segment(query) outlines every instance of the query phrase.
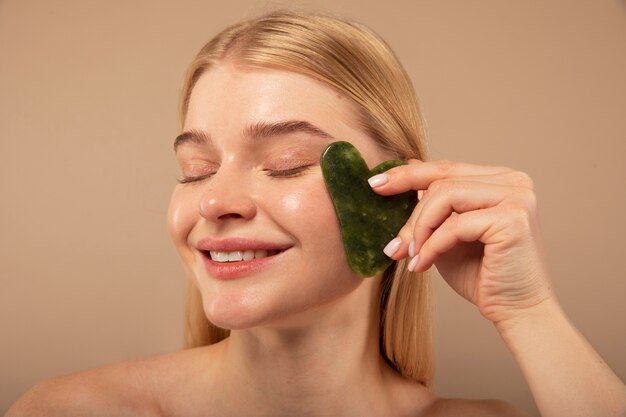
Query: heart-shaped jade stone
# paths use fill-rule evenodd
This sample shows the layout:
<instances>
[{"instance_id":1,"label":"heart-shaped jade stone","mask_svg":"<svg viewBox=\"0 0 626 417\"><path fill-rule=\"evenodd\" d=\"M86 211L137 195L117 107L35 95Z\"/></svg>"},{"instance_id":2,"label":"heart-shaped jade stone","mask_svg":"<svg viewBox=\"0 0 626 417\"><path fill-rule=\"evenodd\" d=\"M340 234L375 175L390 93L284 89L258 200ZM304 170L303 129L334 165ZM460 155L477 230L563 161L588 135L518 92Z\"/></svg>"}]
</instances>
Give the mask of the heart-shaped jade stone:
<instances>
[{"instance_id":1,"label":"heart-shaped jade stone","mask_svg":"<svg viewBox=\"0 0 626 417\"><path fill-rule=\"evenodd\" d=\"M412 191L390 196L381 196L372 190L367 180L372 176L406 163L396 160L388 160L370 170L356 148L348 142L341 141L332 143L326 148L321 157L321 166L324 179L339 220L342 239L349 264L352 270L363 277L371 277L386 269L394 261L383 253L384 246L394 238L408 219L417 203L417 193Z\"/></svg>"}]
</instances>

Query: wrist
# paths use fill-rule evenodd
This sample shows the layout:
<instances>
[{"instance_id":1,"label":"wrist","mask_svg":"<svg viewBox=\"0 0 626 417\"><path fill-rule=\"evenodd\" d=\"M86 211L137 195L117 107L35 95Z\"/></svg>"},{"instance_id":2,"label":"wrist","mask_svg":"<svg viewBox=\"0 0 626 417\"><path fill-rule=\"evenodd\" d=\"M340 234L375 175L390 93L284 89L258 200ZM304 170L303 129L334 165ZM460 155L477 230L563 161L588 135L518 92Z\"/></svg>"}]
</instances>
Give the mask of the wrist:
<instances>
[{"instance_id":1,"label":"wrist","mask_svg":"<svg viewBox=\"0 0 626 417\"><path fill-rule=\"evenodd\" d=\"M496 327L521 370L530 388L541 415L549 416L621 416L626 406L626 387L569 320L554 297L550 297L530 308L514 312L507 320L495 323Z\"/></svg>"},{"instance_id":2,"label":"wrist","mask_svg":"<svg viewBox=\"0 0 626 417\"><path fill-rule=\"evenodd\" d=\"M560 321L566 320L564 313L555 297L551 295L533 306L518 310L508 315L508 318L494 323L497 330L506 343L512 337L517 334L531 332L535 329L542 327L555 325Z\"/></svg>"}]
</instances>

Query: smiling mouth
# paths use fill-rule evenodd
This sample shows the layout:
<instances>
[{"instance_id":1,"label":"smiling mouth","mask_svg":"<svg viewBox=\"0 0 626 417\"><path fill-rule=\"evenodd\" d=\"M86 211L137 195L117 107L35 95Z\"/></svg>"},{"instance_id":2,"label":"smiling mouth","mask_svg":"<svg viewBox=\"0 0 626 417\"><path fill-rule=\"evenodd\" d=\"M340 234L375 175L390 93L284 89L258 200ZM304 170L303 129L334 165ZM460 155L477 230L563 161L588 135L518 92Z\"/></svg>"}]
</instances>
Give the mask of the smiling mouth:
<instances>
[{"instance_id":1,"label":"smiling mouth","mask_svg":"<svg viewBox=\"0 0 626 417\"><path fill-rule=\"evenodd\" d=\"M222 251L202 251L205 255L209 257L212 261L222 263L242 262L270 257L282 252L281 250L274 249L272 250L252 250Z\"/></svg>"}]
</instances>

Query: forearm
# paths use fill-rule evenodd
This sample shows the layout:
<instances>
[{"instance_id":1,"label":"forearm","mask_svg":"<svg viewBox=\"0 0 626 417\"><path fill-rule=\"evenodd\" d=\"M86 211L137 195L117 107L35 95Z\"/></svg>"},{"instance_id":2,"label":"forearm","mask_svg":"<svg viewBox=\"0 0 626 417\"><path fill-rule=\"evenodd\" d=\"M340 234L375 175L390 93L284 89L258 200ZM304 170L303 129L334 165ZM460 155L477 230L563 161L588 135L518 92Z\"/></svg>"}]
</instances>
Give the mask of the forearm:
<instances>
[{"instance_id":1,"label":"forearm","mask_svg":"<svg viewBox=\"0 0 626 417\"><path fill-rule=\"evenodd\" d=\"M626 417L626 387L587 341L569 321L556 301L548 300L538 307L534 311L515 321L497 326L505 342L515 357L529 385L539 409L543 417L580 416L592 417L599 416L610 417L615 416Z\"/></svg>"}]
</instances>

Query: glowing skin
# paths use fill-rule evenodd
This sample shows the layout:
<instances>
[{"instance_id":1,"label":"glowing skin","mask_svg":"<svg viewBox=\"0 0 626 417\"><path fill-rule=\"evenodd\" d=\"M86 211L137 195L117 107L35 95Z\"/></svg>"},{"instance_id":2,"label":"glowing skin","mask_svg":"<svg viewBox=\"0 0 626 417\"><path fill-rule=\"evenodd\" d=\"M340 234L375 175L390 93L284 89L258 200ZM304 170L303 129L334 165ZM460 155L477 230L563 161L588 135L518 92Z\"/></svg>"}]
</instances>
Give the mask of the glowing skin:
<instances>
[{"instance_id":1,"label":"glowing skin","mask_svg":"<svg viewBox=\"0 0 626 417\"><path fill-rule=\"evenodd\" d=\"M331 89L307 77L294 73L222 64L204 74L193 89L183 131L201 131L211 137L210 143L184 142L176 150L183 177L213 174L207 179L178 185L172 196L169 214L169 229L186 269L195 277L202 295L206 314L213 323L229 329L243 329L262 325L295 324L302 325L314 318L306 312L320 314L319 308L339 301L352 311L360 311L367 315L371 299L379 282L378 278L365 281L351 271L346 261L335 213L322 179L319 158L326 145L335 140L348 140L356 146L371 167L389 158L360 130L356 110L352 103ZM224 239L240 237L274 243L290 248L264 264L259 270L231 279L217 279L205 265L205 255L197 249L198 242L205 238ZM295 121L309 122L336 138L322 138L305 131L263 138L249 138L242 133L248 126L263 122ZM285 171L279 175L267 175L277 171Z\"/></svg>"}]
</instances>

